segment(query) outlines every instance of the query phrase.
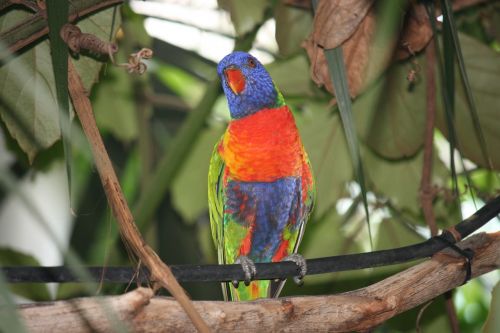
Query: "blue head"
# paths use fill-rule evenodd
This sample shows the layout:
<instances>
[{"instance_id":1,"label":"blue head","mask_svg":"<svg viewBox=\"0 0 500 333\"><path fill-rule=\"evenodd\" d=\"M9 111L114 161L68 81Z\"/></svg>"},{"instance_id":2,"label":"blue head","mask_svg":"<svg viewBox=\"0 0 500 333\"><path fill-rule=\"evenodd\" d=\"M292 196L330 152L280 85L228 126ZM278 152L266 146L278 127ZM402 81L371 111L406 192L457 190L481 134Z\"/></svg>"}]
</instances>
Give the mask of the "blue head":
<instances>
[{"instance_id":1,"label":"blue head","mask_svg":"<svg viewBox=\"0 0 500 333\"><path fill-rule=\"evenodd\" d=\"M244 52L236 51L223 58L218 65L217 70L218 74L221 79L223 89L228 101L231 117L237 119L250 115L264 108L272 108L282 104L282 96L277 90L269 74L262 64L254 57L249 54Z\"/></svg>"}]
</instances>

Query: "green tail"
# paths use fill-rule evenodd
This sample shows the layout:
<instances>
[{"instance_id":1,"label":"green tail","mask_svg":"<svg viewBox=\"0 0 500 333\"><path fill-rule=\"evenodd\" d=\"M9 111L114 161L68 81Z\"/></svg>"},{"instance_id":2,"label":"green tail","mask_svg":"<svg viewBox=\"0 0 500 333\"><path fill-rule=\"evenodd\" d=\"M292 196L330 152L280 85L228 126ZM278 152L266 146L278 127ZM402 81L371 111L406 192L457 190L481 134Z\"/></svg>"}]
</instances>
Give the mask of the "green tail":
<instances>
[{"instance_id":1,"label":"green tail","mask_svg":"<svg viewBox=\"0 0 500 333\"><path fill-rule=\"evenodd\" d=\"M238 288L234 288L231 284L229 285L231 300L235 301L237 300L241 301L252 300L259 298L266 298L270 297L269 293L270 293L270 280L261 280L259 281L253 281L247 286L243 283L239 284Z\"/></svg>"}]
</instances>

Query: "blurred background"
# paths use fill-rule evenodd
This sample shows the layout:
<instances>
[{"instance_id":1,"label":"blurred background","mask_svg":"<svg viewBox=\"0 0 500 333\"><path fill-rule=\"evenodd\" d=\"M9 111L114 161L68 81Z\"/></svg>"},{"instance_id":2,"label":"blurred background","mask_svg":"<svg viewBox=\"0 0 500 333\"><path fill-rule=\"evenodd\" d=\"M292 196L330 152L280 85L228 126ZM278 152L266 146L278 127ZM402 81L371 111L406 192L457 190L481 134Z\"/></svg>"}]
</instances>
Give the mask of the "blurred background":
<instances>
[{"instance_id":1,"label":"blurred background","mask_svg":"<svg viewBox=\"0 0 500 333\"><path fill-rule=\"evenodd\" d=\"M119 49L115 63L126 63L128 55L148 46L155 52L152 59L146 61L147 71L144 75L128 74L123 68L84 53L75 59L93 103L96 120L136 221L146 240L167 264L206 264L218 261L210 234L207 199L207 174L211 151L230 120L227 105L216 77L216 63L235 48L248 50L265 64L293 112L316 176L317 203L299 250L306 258L312 258L393 248L420 242L431 236L422 212L420 192L422 174L426 109L426 59L424 54L429 38L419 50L406 47L406 56L396 56L401 44L400 36L422 4L411 1L389 6L377 1L369 11L374 23L363 34L378 43L363 54L344 49L349 74L355 64L376 63L377 57L386 59L352 92L354 125L357 130L365 173L373 248L371 247L361 190L354 172L334 96L311 79L311 64L319 66L306 50L315 26L310 1L167 0L163 1L129 1L82 18L78 25L84 30L117 42ZM47 39L22 50L13 60L3 61L0 68L0 168L12 186L0 187L0 265L65 265L65 251L71 249L88 265L103 266L130 265L129 255L122 245L87 144L75 119L71 136L72 156L65 159L55 104L54 82ZM439 229L452 226L471 214L499 192L500 144L500 1L470 1L455 10L454 15L462 52L491 164L484 160L468 106L465 89L455 64L453 87L456 141L450 150L450 132L442 100L443 78L438 78L431 182L434 189L433 209ZM475 279L454 291L453 297L462 332L482 332L491 302L500 303L499 270ZM402 265L306 277L302 288L289 282L281 295L314 295L338 293L366 286L411 266L414 262ZM71 298L88 294L80 284L11 284L10 288L20 302ZM423 332L450 331L442 297L438 298L425 310L419 324ZM385 322L376 332L415 332L418 308ZM183 284L194 300L222 299L219 283ZM0 11L0 34L32 14L22 7ZM30 143L12 120L13 113L28 121L28 132L41 142L40 146ZM127 285L103 284L100 294L121 294ZM500 231L500 220L494 219L479 231ZM436 14L437 37L441 40L443 16ZM416 31L409 38L422 37L423 31ZM68 185L67 166L72 170Z\"/></svg>"}]
</instances>

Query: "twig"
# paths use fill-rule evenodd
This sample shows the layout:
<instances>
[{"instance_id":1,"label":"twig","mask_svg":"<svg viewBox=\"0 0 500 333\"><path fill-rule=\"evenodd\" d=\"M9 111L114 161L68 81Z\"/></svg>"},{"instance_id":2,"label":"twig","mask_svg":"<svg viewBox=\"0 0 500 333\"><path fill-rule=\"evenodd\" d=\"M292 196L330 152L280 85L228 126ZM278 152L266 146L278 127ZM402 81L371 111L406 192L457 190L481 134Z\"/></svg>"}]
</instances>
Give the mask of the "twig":
<instances>
[{"instance_id":1,"label":"twig","mask_svg":"<svg viewBox=\"0 0 500 333\"><path fill-rule=\"evenodd\" d=\"M188 297L171 272L169 268L143 239L136 226L131 212L127 204L110 160L94 119L91 103L86 94L85 89L78 74L70 59L68 64L69 86L70 95L76 112L80 120L84 132L90 144L97 169L108 200L118 224L121 236L124 242L150 271L152 279L168 290L177 300L200 332L209 332L210 330L192 304Z\"/></svg>"},{"instance_id":2,"label":"twig","mask_svg":"<svg viewBox=\"0 0 500 333\"><path fill-rule=\"evenodd\" d=\"M433 210L433 204L432 204L435 194L435 192L431 184L433 149L433 143L436 106L436 97L435 92L436 88L435 77L435 61L434 38L429 43L426 49L426 76L427 80L426 93L426 122L424 142L424 149L423 164L420 191L420 199L425 219L425 220L431 231L431 235L433 236L437 235L438 231Z\"/></svg>"},{"instance_id":3,"label":"twig","mask_svg":"<svg viewBox=\"0 0 500 333\"><path fill-rule=\"evenodd\" d=\"M46 36L48 33L48 24L44 16L44 11L38 11L38 12L6 31L0 34L0 40L5 44L0 53L0 62L7 58L10 54L14 53ZM82 17L87 15L115 5L123 3L123 0L88 0L84 1L78 1L70 3L70 11L68 19L71 23L78 21Z\"/></svg>"},{"instance_id":4,"label":"twig","mask_svg":"<svg viewBox=\"0 0 500 333\"><path fill-rule=\"evenodd\" d=\"M205 320L218 332L248 331L253 332L344 332L368 330L401 313L425 303L448 290L460 285L464 278L464 261L453 252L442 251L431 259L372 285L358 290L338 295L293 297L244 302L194 301L196 309L202 313ZM141 299L144 289L140 289L128 294L105 298L133 328L137 332L191 332L195 329L188 325L188 318L174 299L163 297L152 298L149 304L132 314L130 299ZM88 331L80 316L79 312L66 301L59 301L18 307L20 315L25 319L26 327L31 331L70 332L79 332ZM473 248L475 254L472 266L472 275L476 277L500 267L500 232L492 234L478 234L461 243L461 247ZM104 331L110 327L108 322L93 298L73 300L85 313L94 328Z\"/></svg>"}]
</instances>

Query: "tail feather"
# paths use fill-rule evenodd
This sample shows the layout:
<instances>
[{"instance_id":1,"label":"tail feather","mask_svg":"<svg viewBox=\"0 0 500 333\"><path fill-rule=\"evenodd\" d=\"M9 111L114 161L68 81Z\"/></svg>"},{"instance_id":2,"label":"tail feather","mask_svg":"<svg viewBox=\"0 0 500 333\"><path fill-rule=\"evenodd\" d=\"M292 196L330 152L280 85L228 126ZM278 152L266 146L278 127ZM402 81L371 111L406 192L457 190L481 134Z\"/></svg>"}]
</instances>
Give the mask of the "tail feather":
<instances>
[{"instance_id":1,"label":"tail feather","mask_svg":"<svg viewBox=\"0 0 500 333\"><path fill-rule=\"evenodd\" d=\"M266 280L262 280L258 281L253 281L247 286L241 282L237 289L231 284L226 284L226 288L223 288L223 290L229 289L229 295L232 301L241 301L252 300L260 298L268 298L271 294L270 281ZM227 294L227 291L222 293Z\"/></svg>"}]
</instances>

